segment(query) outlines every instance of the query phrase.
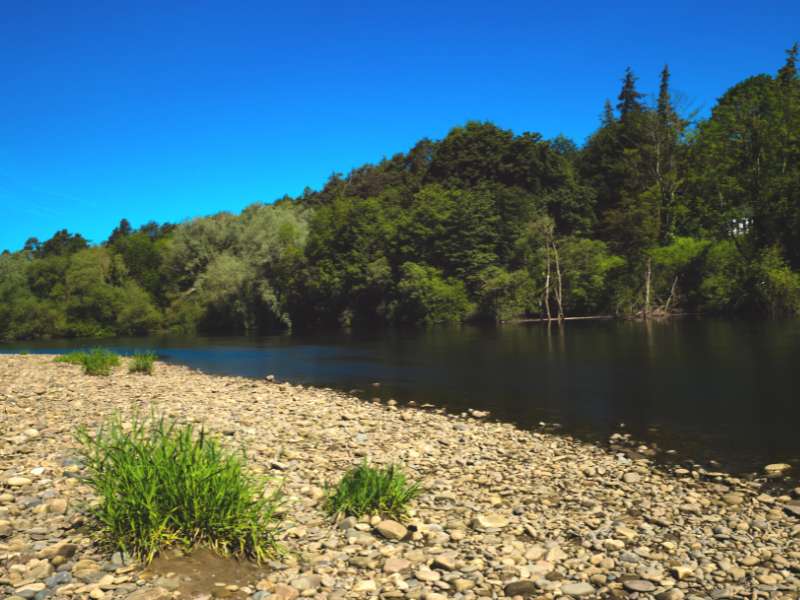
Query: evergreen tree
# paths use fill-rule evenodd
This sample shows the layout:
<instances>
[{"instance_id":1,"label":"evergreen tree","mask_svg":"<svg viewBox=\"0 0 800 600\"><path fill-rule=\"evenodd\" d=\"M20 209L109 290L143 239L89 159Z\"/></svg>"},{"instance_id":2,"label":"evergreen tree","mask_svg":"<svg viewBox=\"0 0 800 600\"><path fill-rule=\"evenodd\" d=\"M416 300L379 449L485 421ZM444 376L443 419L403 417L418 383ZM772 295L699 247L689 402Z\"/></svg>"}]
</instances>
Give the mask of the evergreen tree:
<instances>
[{"instance_id":1,"label":"evergreen tree","mask_svg":"<svg viewBox=\"0 0 800 600\"><path fill-rule=\"evenodd\" d=\"M796 41L791 48L786 51L787 57L785 64L778 72L778 81L783 85L788 85L797 80L797 68L798 44Z\"/></svg>"},{"instance_id":2,"label":"evergreen tree","mask_svg":"<svg viewBox=\"0 0 800 600\"><path fill-rule=\"evenodd\" d=\"M620 114L620 120L625 121L629 115L641 112L643 108L642 100L643 96L636 88L636 84L637 78L630 67L628 67L623 78L623 85L618 98L617 108Z\"/></svg>"}]
</instances>

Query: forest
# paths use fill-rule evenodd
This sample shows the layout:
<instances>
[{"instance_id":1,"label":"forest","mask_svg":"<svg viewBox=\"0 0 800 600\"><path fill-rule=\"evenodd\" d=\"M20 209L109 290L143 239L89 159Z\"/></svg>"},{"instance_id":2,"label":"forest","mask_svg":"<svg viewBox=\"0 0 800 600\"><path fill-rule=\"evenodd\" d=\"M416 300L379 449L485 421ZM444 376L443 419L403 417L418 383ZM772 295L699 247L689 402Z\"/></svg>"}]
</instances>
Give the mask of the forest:
<instances>
[{"instance_id":1,"label":"forest","mask_svg":"<svg viewBox=\"0 0 800 600\"><path fill-rule=\"evenodd\" d=\"M441 140L422 139L407 152L330 177L322 189L249 206L239 214L224 212L175 224L148 223L135 230L124 218L105 241L92 245L82 235L63 229L44 242L31 237L22 249L0 255L0 339L181 333L263 333L283 330L406 324L411 325L602 315L647 319L680 313L733 314L762 318L791 317L800 314L800 84L795 43L777 73L752 76L728 89L703 120L686 111L671 92L669 68L662 69L659 89L652 95L642 93L630 68L625 73L617 101L603 106L598 128L581 146L562 136L550 140L531 132L515 133L488 122L470 122L454 128Z\"/></svg>"}]
</instances>

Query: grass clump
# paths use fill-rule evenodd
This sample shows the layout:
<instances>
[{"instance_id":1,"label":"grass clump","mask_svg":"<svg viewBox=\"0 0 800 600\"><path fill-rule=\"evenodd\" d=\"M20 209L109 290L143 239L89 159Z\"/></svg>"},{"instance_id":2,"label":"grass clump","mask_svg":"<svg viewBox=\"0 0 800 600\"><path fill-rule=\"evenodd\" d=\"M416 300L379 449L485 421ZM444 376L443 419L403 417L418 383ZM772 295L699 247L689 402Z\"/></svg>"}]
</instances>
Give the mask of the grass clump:
<instances>
[{"instance_id":1,"label":"grass clump","mask_svg":"<svg viewBox=\"0 0 800 600\"><path fill-rule=\"evenodd\" d=\"M154 363L157 357L155 353L150 351L139 353L134 353L129 364L129 373L141 373L150 375L153 373Z\"/></svg>"},{"instance_id":2,"label":"grass clump","mask_svg":"<svg viewBox=\"0 0 800 600\"><path fill-rule=\"evenodd\" d=\"M93 436L83 427L76 433L88 473L86 480L100 498L92 512L100 526L101 536L107 543L148 563L164 548L177 543L187 547L204 545L223 555L251 558L260 561L277 552L278 492L266 496L263 492L266 481L246 473L243 456L226 450L202 429L197 433L191 424L179 425L176 421L153 417L145 420L135 416L129 425L115 416Z\"/></svg>"},{"instance_id":3,"label":"grass clump","mask_svg":"<svg viewBox=\"0 0 800 600\"><path fill-rule=\"evenodd\" d=\"M408 482L405 475L399 467L392 465L381 468L372 467L366 462L347 471L335 487L329 489L323 507L329 515L342 515L359 517L365 514L380 514L400 518L407 513L409 503L421 493L420 484Z\"/></svg>"},{"instance_id":4,"label":"grass clump","mask_svg":"<svg viewBox=\"0 0 800 600\"><path fill-rule=\"evenodd\" d=\"M56 358L56 362L62 362L72 364L83 365L84 374L106 376L110 375L111 369L119 364L119 356L109 350L100 348L95 348L88 351L79 351L67 353Z\"/></svg>"}]
</instances>

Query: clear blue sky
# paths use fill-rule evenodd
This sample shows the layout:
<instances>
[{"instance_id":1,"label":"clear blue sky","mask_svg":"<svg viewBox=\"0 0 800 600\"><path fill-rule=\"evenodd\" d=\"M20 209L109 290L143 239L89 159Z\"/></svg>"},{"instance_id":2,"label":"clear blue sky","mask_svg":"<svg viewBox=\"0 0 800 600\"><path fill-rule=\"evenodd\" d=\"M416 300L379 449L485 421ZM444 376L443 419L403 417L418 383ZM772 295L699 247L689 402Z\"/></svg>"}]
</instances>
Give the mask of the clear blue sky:
<instances>
[{"instance_id":1,"label":"clear blue sky","mask_svg":"<svg viewBox=\"0 0 800 600\"><path fill-rule=\"evenodd\" d=\"M150 219L172 222L221 210L238 211L248 204L320 187L330 174L406 150L420 137L440 138L453 126L471 119L488 119L517 132L538 130L548 138L562 132L580 143L596 126L605 98L615 98L624 69L629 64L640 77L640 89L653 92L663 63L670 63L674 89L683 93L692 107L706 111L729 86L752 74L776 71L784 61L784 51L800 34L800 2L612 2L435 2L187 2L3 1L0 23L0 248L18 249L30 235L46 239L61 227L80 232L94 242L102 241L123 216L137 226Z\"/></svg>"}]
</instances>

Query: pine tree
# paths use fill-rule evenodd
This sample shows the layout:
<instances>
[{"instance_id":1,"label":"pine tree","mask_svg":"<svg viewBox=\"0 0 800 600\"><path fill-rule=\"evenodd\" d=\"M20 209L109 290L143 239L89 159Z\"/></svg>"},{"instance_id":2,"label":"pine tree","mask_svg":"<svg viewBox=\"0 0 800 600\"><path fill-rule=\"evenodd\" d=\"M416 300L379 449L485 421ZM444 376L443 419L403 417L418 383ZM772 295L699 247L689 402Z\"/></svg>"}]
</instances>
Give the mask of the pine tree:
<instances>
[{"instance_id":1,"label":"pine tree","mask_svg":"<svg viewBox=\"0 0 800 600\"><path fill-rule=\"evenodd\" d=\"M670 74L668 65L665 65L662 70L657 105L657 112L661 123L666 124L672 120L674 114L674 110L672 106L669 85Z\"/></svg>"},{"instance_id":2,"label":"pine tree","mask_svg":"<svg viewBox=\"0 0 800 600\"><path fill-rule=\"evenodd\" d=\"M610 100L606 99L604 106L603 114L601 120L601 127L605 127L609 126L614 123L616 119L614 113Z\"/></svg>"},{"instance_id":3,"label":"pine tree","mask_svg":"<svg viewBox=\"0 0 800 600\"><path fill-rule=\"evenodd\" d=\"M786 51L787 57L786 62L783 67L779 70L777 79L782 85L786 85L796 80L797 78L797 70L798 44L796 41L791 48Z\"/></svg>"},{"instance_id":4,"label":"pine tree","mask_svg":"<svg viewBox=\"0 0 800 600\"><path fill-rule=\"evenodd\" d=\"M623 79L623 85L618 98L617 108L620 114L620 120L624 121L629 114L642 112L643 107L641 100L643 96L636 88L636 82L637 78L629 66Z\"/></svg>"}]
</instances>

